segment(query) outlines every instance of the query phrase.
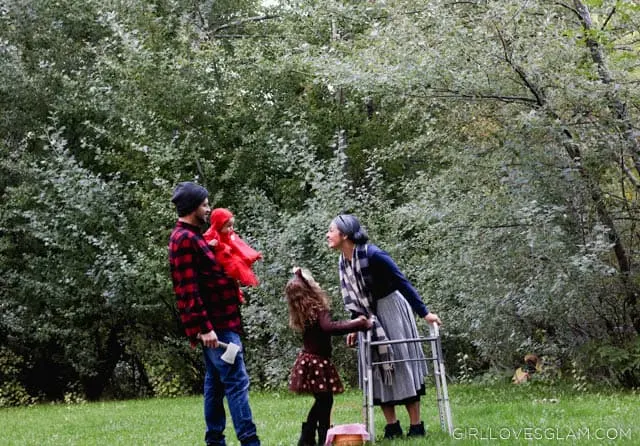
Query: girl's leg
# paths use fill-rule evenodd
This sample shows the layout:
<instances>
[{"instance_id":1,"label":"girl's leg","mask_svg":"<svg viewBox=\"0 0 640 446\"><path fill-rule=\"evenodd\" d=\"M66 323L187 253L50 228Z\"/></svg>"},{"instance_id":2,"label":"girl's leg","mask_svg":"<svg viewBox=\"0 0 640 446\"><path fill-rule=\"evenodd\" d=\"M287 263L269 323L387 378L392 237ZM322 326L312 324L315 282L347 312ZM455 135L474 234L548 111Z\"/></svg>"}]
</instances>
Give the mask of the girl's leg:
<instances>
[{"instance_id":1,"label":"girl's leg","mask_svg":"<svg viewBox=\"0 0 640 446\"><path fill-rule=\"evenodd\" d=\"M323 445L325 444L327 432L330 427L330 420L333 401L333 392L324 392L320 393L314 394L314 398L316 399L316 403L318 419L318 444Z\"/></svg>"},{"instance_id":2,"label":"girl's leg","mask_svg":"<svg viewBox=\"0 0 640 446\"><path fill-rule=\"evenodd\" d=\"M306 420L307 424L313 425L316 426L319 418L320 409L318 401L317 394L313 394L314 398L314 403L310 409Z\"/></svg>"},{"instance_id":3,"label":"girl's leg","mask_svg":"<svg viewBox=\"0 0 640 446\"><path fill-rule=\"evenodd\" d=\"M315 435L317 423L316 412L316 403L315 400L308 414L306 422L302 422L301 433L297 446L315 446Z\"/></svg>"},{"instance_id":4,"label":"girl's leg","mask_svg":"<svg viewBox=\"0 0 640 446\"><path fill-rule=\"evenodd\" d=\"M315 402L314 406L316 409L317 419L319 425L328 427L330 424L330 419L333 402L333 394L330 392L324 392L315 394L314 393Z\"/></svg>"}]
</instances>

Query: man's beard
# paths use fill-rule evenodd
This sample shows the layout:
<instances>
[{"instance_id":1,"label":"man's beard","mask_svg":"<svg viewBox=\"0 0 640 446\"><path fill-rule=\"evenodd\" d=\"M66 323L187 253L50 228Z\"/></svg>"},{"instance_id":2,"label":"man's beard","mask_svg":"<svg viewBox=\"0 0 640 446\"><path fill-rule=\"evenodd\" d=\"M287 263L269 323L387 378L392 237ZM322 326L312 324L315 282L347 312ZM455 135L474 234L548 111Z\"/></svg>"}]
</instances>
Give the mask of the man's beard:
<instances>
[{"instance_id":1,"label":"man's beard","mask_svg":"<svg viewBox=\"0 0 640 446\"><path fill-rule=\"evenodd\" d=\"M199 214L196 214L197 219L200 225L200 226L204 226L206 224L207 220L207 216L205 215L203 216Z\"/></svg>"}]
</instances>

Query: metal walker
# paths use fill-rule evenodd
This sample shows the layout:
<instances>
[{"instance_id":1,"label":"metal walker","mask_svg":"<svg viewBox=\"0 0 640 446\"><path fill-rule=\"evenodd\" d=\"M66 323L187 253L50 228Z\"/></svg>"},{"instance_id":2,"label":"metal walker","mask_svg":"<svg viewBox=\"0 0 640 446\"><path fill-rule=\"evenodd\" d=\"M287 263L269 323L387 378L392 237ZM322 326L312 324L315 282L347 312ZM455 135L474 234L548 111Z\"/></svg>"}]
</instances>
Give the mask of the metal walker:
<instances>
[{"instance_id":1,"label":"metal walker","mask_svg":"<svg viewBox=\"0 0 640 446\"><path fill-rule=\"evenodd\" d=\"M370 442L375 444L375 434L372 367L386 362L372 362L372 349L379 345L387 345L401 343L409 343L424 342L429 344L431 349L431 356L423 359L411 359L387 361L387 363L418 361L426 361L428 369L428 361L432 361L436 387L436 397L438 406L441 429L453 435L453 425L447 387L446 376L438 325L434 323L429 325L429 336L408 339L379 342L371 342L371 330L364 333L358 332L358 359L359 377L363 392L363 409L367 430L370 436Z\"/></svg>"}]
</instances>

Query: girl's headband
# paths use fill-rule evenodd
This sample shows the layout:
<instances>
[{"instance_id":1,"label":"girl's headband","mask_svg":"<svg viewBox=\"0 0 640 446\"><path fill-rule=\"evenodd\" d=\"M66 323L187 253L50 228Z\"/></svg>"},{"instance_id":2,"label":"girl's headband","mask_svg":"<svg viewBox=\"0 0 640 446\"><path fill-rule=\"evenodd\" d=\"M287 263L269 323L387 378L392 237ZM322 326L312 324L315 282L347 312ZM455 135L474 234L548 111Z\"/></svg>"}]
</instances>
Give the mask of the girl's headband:
<instances>
[{"instance_id":1,"label":"girl's headband","mask_svg":"<svg viewBox=\"0 0 640 446\"><path fill-rule=\"evenodd\" d=\"M293 270L294 275L301 279L307 286L311 286L311 283L314 281L313 278L308 271L300 267L294 267Z\"/></svg>"}]
</instances>

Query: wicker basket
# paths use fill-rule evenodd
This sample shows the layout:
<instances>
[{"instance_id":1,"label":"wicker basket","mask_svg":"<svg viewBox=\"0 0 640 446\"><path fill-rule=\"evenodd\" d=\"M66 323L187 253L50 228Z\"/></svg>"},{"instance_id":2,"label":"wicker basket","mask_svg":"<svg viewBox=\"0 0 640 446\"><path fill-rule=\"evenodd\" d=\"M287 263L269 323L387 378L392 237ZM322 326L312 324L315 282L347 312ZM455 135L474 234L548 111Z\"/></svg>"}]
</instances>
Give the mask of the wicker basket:
<instances>
[{"instance_id":1,"label":"wicker basket","mask_svg":"<svg viewBox=\"0 0 640 446\"><path fill-rule=\"evenodd\" d=\"M334 437L332 444L334 446L363 446L365 443L361 435L357 434L339 434Z\"/></svg>"}]
</instances>

